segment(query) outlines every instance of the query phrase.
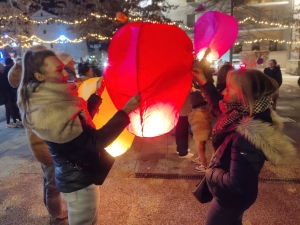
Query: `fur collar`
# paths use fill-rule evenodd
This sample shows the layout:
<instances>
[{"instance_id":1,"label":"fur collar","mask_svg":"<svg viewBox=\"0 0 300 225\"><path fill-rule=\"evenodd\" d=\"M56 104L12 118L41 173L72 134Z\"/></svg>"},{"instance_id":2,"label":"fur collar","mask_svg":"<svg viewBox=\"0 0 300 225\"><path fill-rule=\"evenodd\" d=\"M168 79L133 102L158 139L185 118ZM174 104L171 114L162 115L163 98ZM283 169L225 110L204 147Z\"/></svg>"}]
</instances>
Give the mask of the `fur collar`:
<instances>
[{"instance_id":1,"label":"fur collar","mask_svg":"<svg viewBox=\"0 0 300 225\"><path fill-rule=\"evenodd\" d=\"M81 98L77 96L78 94L76 85L72 84L60 84L44 82L38 86L35 92L30 91L29 107L26 113L26 121L28 121L28 126L26 128L30 130L40 138L47 141L58 143L67 143L80 135L83 131L80 118L84 119L89 126L95 127L89 114L87 108L87 103ZM24 123L25 127L27 123Z\"/></svg>"},{"instance_id":2,"label":"fur collar","mask_svg":"<svg viewBox=\"0 0 300 225\"><path fill-rule=\"evenodd\" d=\"M236 131L247 139L251 143L257 148L262 150L268 160L274 165L283 164L287 164L296 159L296 154L297 152L295 148L292 144L290 140L287 136L283 134L283 123L281 119L275 111L271 110L271 116L273 121L273 125L258 119L254 119L251 117L244 117L237 126Z\"/></svg>"}]
</instances>

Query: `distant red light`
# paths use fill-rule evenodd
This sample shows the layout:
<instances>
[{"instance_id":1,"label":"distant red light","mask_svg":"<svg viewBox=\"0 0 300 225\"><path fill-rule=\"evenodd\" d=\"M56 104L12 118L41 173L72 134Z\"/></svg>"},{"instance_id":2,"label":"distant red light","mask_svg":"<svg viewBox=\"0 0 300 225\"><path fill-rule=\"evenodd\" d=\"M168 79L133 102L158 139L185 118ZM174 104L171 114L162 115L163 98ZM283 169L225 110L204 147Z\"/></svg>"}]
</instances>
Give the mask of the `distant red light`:
<instances>
[{"instance_id":1,"label":"distant red light","mask_svg":"<svg viewBox=\"0 0 300 225\"><path fill-rule=\"evenodd\" d=\"M243 69L247 68L246 67L246 64L242 63L241 65L240 63L240 68Z\"/></svg>"}]
</instances>

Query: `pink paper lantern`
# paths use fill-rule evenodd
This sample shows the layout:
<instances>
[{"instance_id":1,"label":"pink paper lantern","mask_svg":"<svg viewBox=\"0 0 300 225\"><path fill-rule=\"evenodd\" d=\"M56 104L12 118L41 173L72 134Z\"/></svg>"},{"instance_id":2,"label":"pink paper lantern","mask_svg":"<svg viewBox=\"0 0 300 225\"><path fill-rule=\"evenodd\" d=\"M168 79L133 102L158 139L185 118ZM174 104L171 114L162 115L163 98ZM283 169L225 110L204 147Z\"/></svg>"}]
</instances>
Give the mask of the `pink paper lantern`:
<instances>
[{"instance_id":1,"label":"pink paper lantern","mask_svg":"<svg viewBox=\"0 0 300 225\"><path fill-rule=\"evenodd\" d=\"M201 58L207 48L211 48L211 56L216 59L220 58L223 55L227 52L234 43L238 35L238 21L233 17L218 11L210 11L205 13L199 18L195 24L194 33L194 39L195 53L198 54L198 57Z\"/></svg>"},{"instance_id":2,"label":"pink paper lantern","mask_svg":"<svg viewBox=\"0 0 300 225\"><path fill-rule=\"evenodd\" d=\"M130 23L121 28L114 36L111 41L108 52L108 65L104 75L107 90L113 102L117 109L121 109L132 96L139 92L141 96L140 108L129 115L131 120L128 130L135 135L143 137L152 137L164 134L173 129L178 120L179 112L191 88L192 76L191 72L193 59L192 52L193 49L191 41L183 30L175 26L161 24L157 24L138 22L140 23Z\"/></svg>"}]
</instances>

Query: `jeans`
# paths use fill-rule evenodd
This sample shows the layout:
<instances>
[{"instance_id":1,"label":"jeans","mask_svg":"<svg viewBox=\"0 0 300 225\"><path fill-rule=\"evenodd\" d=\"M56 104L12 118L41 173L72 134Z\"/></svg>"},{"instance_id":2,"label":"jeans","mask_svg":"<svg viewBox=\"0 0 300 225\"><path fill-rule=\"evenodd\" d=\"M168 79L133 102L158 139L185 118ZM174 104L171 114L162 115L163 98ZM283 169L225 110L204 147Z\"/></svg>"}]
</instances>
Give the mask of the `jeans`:
<instances>
[{"instance_id":1,"label":"jeans","mask_svg":"<svg viewBox=\"0 0 300 225\"><path fill-rule=\"evenodd\" d=\"M179 156L184 156L188 154L188 149L189 131L189 127L188 116L179 116L179 118L178 122L176 126L175 132L175 136L177 148L177 152L179 152Z\"/></svg>"},{"instance_id":2,"label":"jeans","mask_svg":"<svg viewBox=\"0 0 300 225\"><path fill-rule=\"evenodd\" d=\"M54 179L55 172L54 165L53 163L51 164L41 164L43 172L43 185L44 203L48 211L51 223L51 224L56 225L68 225L68 221L67 216L63 213L62 206L62 200L61 195L55 184L55 177Z\"/></svg>"},{"instance_id":3,"label":"jeans","mask_svg":"<svg viewBox=\"0 0 300 225\"><path fill-rule=\"evenodd\" d=\"M68 212L69 224L72 225L95 225L97 224L98 216L98 209L100 198L100 192L99 187L93 184L89 186L80 190L69 193L61 193L63 198L67 202L68 206Z\"/></svg>"},{"instance_id":4,"label":"jeans","mask_svg":"<svg viewBox=\"0 0 300 225\"><path fill-rule=\"evenodd\" d=\"M244 211L245 210L227 208L219 205L217 201L213 198L206 218L205 225L242 225L242 219Z\"/></svg>"}]
</instances>

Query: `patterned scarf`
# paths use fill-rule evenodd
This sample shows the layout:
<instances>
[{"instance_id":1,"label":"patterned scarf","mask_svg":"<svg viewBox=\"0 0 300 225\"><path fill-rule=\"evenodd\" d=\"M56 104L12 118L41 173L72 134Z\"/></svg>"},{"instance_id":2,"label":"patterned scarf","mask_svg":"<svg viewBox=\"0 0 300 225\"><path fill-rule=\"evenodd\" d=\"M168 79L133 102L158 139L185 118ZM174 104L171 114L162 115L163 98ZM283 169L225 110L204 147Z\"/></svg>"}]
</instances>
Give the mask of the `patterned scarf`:
<instances>
[{"instance_id":1,"label":"patterned scarf","mask_svg":"<svg viewBox=\"0 0 300 225\"><path fill-rule=\"evenodd\" d=\"M219 103L220 110L222 111L222 115L219 117L217 122L213 130L213 134L220 133L223 129L227 127L235 121L239 119L244 116L249 116L250 111L249 106L240 101L238 101L231 103L226 102L222 99ZM253 109L253 113L255 116L255 114L263 112L270 107L272 100L272 96L268 95L269 96L264 96L259 99L255 100Z\"/></svg>"}]
</instances>

